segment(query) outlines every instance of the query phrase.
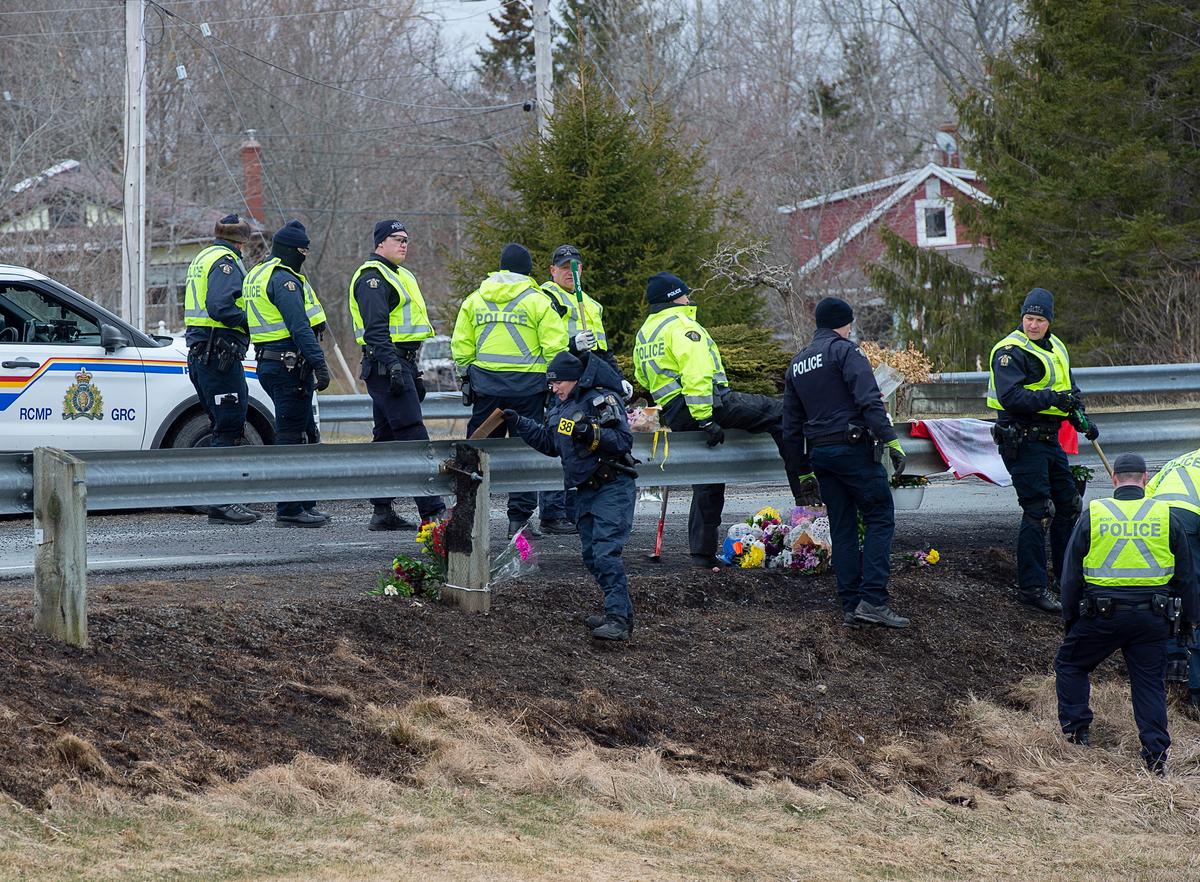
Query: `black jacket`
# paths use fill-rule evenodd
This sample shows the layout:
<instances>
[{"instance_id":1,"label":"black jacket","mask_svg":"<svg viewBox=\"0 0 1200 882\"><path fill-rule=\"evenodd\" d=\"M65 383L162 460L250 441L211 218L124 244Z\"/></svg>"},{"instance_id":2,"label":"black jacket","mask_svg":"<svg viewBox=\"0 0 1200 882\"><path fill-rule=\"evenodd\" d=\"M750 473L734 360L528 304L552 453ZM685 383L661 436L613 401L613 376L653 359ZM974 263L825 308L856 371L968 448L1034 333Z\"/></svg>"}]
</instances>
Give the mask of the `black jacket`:
<instances>
[{"instance_id":1,"label":"black jacket","mask_svg":"<svg viewBox=\"0 0 1200 882\"><path fill-rule=\"evenodd\" d=\"M817 329L811 344L797 354L788 367L785 379L783 414L783 432L785 441L795 452L800 467L808 471L808 457L803 440L843 434L851 421L864 426L879 440L889 442L899 437L891 423L879 388L868 360L856 344L830 329Z\"/></svg>"},{"instance_id":2,"label":"black jacket","mask_svg":"<svg viewBox=\"0 0 1200 882\"><path fill-rule=\"evenodd\" d=\"M515 428L520 437L533 448L547 455L561 457L566 482L571 486L578 486L589 479L603 460L621 462L632 449L632 434L628 425L620 383L621 377L605 360L591 356L587 360L583 374L569 397L561 402L554 397L544 425L526 417L519 418ZM599 429L599 445L594 453L568 436L557 431L560 420L564 418L598 423L610 421L615 417L616 423Z\"/></svg>"}]
</instances>

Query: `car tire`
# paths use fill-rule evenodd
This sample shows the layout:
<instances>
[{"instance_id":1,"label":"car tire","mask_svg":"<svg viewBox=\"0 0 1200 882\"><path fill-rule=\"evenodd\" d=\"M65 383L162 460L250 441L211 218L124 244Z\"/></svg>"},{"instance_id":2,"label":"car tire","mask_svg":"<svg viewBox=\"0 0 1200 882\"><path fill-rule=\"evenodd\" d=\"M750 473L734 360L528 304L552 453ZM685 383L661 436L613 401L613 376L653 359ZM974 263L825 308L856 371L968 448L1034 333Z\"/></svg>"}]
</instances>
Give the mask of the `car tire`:
<instances>
[{"instance_id":1,"label":"car tire","mask_svg":"<svg viewBox=\"0 0 1200 882\"><path fill-rule=\"evenodd\" d=\"M210 422L206 414L201 412L193 414L186 419L171 433L169 442L163 446L175 449L184 448L191 448L203 445L207 446L211 435ZM264 441L260 433L248 419L243 434L243 444L250 446L262 446Z\"/></svg>"}]
</instances>

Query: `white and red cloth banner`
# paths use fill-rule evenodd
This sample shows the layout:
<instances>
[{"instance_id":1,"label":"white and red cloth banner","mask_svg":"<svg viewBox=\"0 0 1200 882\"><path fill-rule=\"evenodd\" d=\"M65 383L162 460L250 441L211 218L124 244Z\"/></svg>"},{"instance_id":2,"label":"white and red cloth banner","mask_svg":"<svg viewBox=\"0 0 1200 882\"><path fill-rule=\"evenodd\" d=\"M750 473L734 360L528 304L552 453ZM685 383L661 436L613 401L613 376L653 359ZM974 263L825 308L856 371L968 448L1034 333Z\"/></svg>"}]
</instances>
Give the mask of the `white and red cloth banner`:
<instances>
[{"instance_id":1,"label":"white and red cloth banner","mask_svg":"<svg viewBox=\"0 0 1200 882\"><path fill-rule=\"evenodd\" d=\"M949 468L957 479L972 475L1001 486L1011 486L1011 478L999 454L991 433L992 422L975 419L931 419L914 421L910 428L912 437L930 439ZM1078 454L1078 436L1076 430L1065 420L1060 428L1059 439L1065 453Z\"/></svg>"}]
</instances>

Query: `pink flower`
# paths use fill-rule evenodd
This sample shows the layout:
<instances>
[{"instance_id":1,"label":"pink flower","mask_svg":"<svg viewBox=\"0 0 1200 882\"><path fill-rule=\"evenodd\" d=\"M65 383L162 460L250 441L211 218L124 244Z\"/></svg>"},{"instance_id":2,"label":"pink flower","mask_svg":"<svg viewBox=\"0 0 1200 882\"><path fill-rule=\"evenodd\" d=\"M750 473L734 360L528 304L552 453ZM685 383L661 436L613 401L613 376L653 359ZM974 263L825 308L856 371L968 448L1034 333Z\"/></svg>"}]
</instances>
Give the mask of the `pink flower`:
<instances>
[{"instance_id":1,"label":"pink flower","mask_svg":"<svg viewBox=\"0 0 1200 882\"><path fill-rule=\"evenodd\" d=\"M531 552L530 544L527 538L523 534L518 533L515 539L515 543L521 560L527 560Z\"/></svg>"}]
</instances>

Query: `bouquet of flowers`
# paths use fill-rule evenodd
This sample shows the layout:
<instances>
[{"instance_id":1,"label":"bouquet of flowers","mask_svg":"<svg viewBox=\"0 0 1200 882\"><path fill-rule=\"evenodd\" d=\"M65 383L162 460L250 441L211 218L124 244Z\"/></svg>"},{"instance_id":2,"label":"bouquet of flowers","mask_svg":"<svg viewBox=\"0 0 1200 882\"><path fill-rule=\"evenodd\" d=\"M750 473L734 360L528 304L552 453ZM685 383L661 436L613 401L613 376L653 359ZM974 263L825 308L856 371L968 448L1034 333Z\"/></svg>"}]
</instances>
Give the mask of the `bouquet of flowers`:
<instances>
[{"instance_id":1,"label":"bouquet of flowers","mask_svg":"<svg viewBox=\"0 0 1200 882\"><path fill-rule=\"evenodd\" d=\"M802 575L814 575L826 570L830 559L828 522L823 509L798 507L792 511L786 522L779 510L766 506L742 523L733 525L729 530L719 558L727 564L747 568L792 569L799 570Z\"/></svg>"},{"instance_id":2,"label":"bouquet of flowers","mask_svg":"<svg viewBox=\"0 0 1200 882\"><path fill-rule=\"evenodd\" d=\"M446 570L447 554L445 543L445 539L448 520L435 519L422 524L416 536L416 542L420 546L430 568L438 572L440 577L444 582Z\"/></svg>"},{"instance_id":3,"label":"bouquet of flowers","mask_svg":"<svg viewBox=\"0 0 1200 882\"><path fill-rule=\"evenodd\" d=\"M940 553L936 549L930 548L925 550L899 553L896 557L898 563L903 566L908 567L926 567L936 565L941 558Z\"/></svg>"},{"instance_id":4,"label":"bouquet of flowers","mask_svg":"<svg viewBox=\"0 0 1200 882\"><path fill-rule=\"evenodd\" d=\"M401 555L393 560L391 570L379 573L377 586L367 593L373 596L423 597L430 600L436 600L440 595L440 587L444 580L444 572L439 572L429 564L406 555Z\"/></svg>"},{"instance_id":5,"label":"bouquet of flowers","mask_svg":"<svg viewBox=\"0 0 1200 882\"><path fill-rule=\"evenodd\" d=\"M928 479L924 476L916 475L896 474L891 477L889 481L891 487L896 489L924 487L929 485Z\"/></svg>"},{"instance_id":6,"label":"bouquet of flowers","mask_svg":"<svg viewBox=\"0 0 1200 882\"><path fill-rule=\"evenodd\" d=\"M515 533L505 549L495 558L490 573L489 584L494 590L499 584L529 575L539 569L537 543L533 541L527 535L528 525Z\"/></svg>"}]
</instances>

